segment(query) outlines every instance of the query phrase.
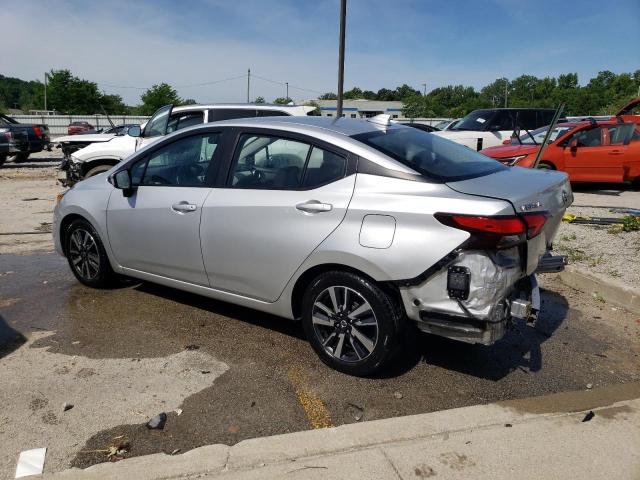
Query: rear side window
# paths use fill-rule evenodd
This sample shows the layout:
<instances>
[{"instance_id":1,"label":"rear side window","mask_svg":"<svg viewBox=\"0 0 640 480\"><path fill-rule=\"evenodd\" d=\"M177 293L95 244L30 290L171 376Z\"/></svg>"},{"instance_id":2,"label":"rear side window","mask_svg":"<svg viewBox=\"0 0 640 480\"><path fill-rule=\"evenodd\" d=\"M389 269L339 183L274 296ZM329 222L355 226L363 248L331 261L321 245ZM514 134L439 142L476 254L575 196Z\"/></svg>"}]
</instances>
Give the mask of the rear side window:
<instances>
[{"instance_id":1,"label":"rear side window","mask_svg":"<svg viewBox=\"0 0 640 480\"><path fill-rule=\"evenodd\" d=\"M218 121L241 118L252 118L257 116L257 111L254 109L238 109L220 108L209 110L209 122Z\"/></svg>"},{"instance_id":2,"label":"rear side window","mask_svg":"<svg viewBox=\"0 0 640 480\"><path fill-rule=\"evenodd\" d=\"M526 130L532 131L545 124L539 124L538 116L536 110L518 110L516 116L517 114L517 124L521 129Z\"/></svg>"},{"instance_id":3,"label":"rear side window","mask_svg":"<svg viewBox=\"0 0 640 480\"><path fill-rule=\"evenodd\" d=\"M203 123L203 111L197 111L193 112L177 113L172 115L167 125L166 133L168 134L178 130Z\"/></svg>"},{"instance_id":4,"label":"rear side window","mask_svg":"<svg viewBox=\"0 0 640 480\"><path fill-rule=\"evenodd\" d=\"M481 176L508 169L495 160L461 145L441 137L409 127L398 127L356 135L351 137L410 167L428 178L443 182L457 181Z\"/></svg>"},{"instance_id":5,"label":"rear side window","mask_svg":"<svg viewBox=\"0 0 640 480\"><path fill-rule=\"evenodd\" d=\"M231 188L290 190L302 188L307 189L312 189L339 179L345 175L346 167L346 159L342 157L300 141L272 136L244 134L240 137L230 183Z\"/></svg>"}]
</instances>

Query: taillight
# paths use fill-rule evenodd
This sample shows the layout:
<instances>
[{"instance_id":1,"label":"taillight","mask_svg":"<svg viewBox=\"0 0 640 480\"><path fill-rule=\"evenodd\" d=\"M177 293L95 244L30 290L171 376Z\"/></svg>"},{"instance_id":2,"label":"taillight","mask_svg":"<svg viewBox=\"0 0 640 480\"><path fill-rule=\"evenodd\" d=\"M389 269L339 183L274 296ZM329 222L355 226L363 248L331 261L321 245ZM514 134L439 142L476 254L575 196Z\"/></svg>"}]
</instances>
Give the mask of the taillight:
<instances>
[{"instance_id":1,"label":"taillight","mask_svg":"<svg viewBox=\"0 0 640 480\"><path fill-rule=\"evenodd\" d=\"M39 127L35 126L33 126L33 130L36 135L38 138L42 138L42 131Z\"/></svg>"},{"instance_id":2,"label":"taillight","mask_svg":"<svg viewBox=\"0 0 640 480\"><path fill-rule=\"evenodd\" d=\"M530 239L535 237L540 234L544 225L549 217L549 214L546 212L533 212L523 214L522 216L527 226L527 237Z\"/></svg>"},{"instance_id":3,"label":"taillight","mask_svg":"<svg viewBox=\"0 0 640 480\"><path fill-rule=\"evenodd\" d=\"M441 213L434 214L437 220L446 225L469 232L471 236L465 245L466 248L489 249L499 249L508 248L535 237L540 233L548 217L547 212L537 212L520 215L498 216L482 216Z\"/></svg>"}]
</instances>

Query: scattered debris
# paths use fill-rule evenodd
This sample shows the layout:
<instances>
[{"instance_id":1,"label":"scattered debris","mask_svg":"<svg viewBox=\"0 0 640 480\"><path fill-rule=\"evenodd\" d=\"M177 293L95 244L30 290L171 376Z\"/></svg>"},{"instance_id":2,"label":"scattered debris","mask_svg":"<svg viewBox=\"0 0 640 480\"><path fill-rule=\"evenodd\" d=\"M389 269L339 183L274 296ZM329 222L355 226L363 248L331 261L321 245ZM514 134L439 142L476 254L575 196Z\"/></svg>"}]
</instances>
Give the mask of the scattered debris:
<instances>
[{"instance_id":1,"label":"scattered debris","mask_svg":"<svg viewBox=\"0 0 640 480\"><path fill-rule=\"evenodd\" d=\"M232 425L228 427L228 432L232 434L236 434L239 432L240 428L236 425Z\"/></svg>"},{"instance_id":2,"label":"scattered debris","mask_svg":"<svg viewBox=\"0 0 640 480\"><path fill-rule=\"evenodd\" d=\"M180 416L182 414L183 410L179 408L175 409L174 412L178 415L176 416Z\"/></svg>"},{"instance_id":3,"label":"scattered debris","mask_svg":"<svg viewBox=\"0 0 640 480\"><path fill-rule=\"evenodd\" d=\"M47 448L45 447L22 451L19 456L18 463L16 469L15 478L20 478L33 475L39 475L43 473L45 459Z\"/></svg>"},{"instance_id":4,"label":"scattered debris","mask_svg":"<svg viewBox=\"0 0 640 480\"><path fill-rule=\"evenodd\" d=\"M203 374L207 374L212 373L208 370L202 370L201 373Z\"/></svg>"},{"instance_id":5,"label":"scattered debris","mask_svg":"<svg viewBox=\"0 0 640 480\"><path fill-rule=\"evenodd\" d=\"M167 417L166 413L162 412L154 417L150 420L148 421L146 425L148 429L158 429L162 430L164 428L167 418Z\"/></svg>"},{"instance_id":6,"label":"scattered debris","mask_svg":"<svg viewBox=\"0 0 640 480\"><path fill-rule=\"evenodd\" d=\"M12 271L7 271L5 272L0 272L0 277L3 276L13 274L16 272Z\"/></svg>"},{"instance_id":7,"label":"scattered debris","mask_svg":"<svg viewBox=\"0 0 640 480\"><path fill-rule=\"evenodd\" d=\"M256 403L255 401L252 401L250 405L251 407L255 407Z\"/></svg>"},{"instance_id":8,"label":"scattered debris","mask_svg":"<svg viewBox=\"0 0 640 480\"><path fill-rule=\"evenodd\" d=\"M65 412L73 408L74 406L73 404L66 402L65 402L62 407L63 408L63 412Z\"/></svg>"},{"instance_id":9,"label":"scattered debris","mask_svg":"<svg viewBox=\"0 0 640 480\"><path fill-rule=\"evenodd\" d=\"M179 448L175 449L169 454L171 455L175 455L181 451L181 449Z\"/></svg>"},{"instance_id":10,"label":"scattered debris","mask_svg":"<svg viewBox=\"0 0 640 480\"><path fill-rule=\"evenodd\" d=\"M80 341L74 341L73 340L72 345L76 345L80 344Z\"/></svg>"},{"instance_id":11,"label":"scattered debris","mask_svg":"<svg viewBox=\"0 0 640 480\"><path fill-rule=\"evenodd\" d=\"M109 447L107 450L107 456L108 460L113 462L118 461L124 459L124 456L129 452L130 448L130 442L126 439L122 439L122 440Z\"/></svg>"},{"instance_id":12,"label":"scattered debris","mask_svg":"<svg viewBox=\"0 0 640 480\"><path fill-rule=\"evenodd\" d=\"M185 346L185 350L190 350L188 351L197 350L201 347L198 345L194 344L190 344Z\"/></svg>"},{"instance_id":13,"label":"scattered debris","mask_svg":"<svg viewBox=\"0 0 640 480\"><path fill-rule=\"evenodd\" d=\"M470 441L466 441L465 444L468 444L466 445L473 443Z\"/></svg>"},{"instance_id":14,"label":"scattered debris","mask_svg":"<svg viewBox=\"0 0 640 480\"><path fill-rule=\"evenodd\" d=\"M514 426L510 423L506 423L505 426L506 427L510 428L510 427Z\"/></svg>"},{"instance_id":15,"label":"scattered debris","mask_svg":"<svg viewBox=\"0 0 640 480\"><path fill-rule=\"evenodd\" d=\"M588 389L592 389L593 385L594 384L589 383L587 385L586 383L586 388Z\"/></svg>"},{"instance_id":16,"label":"scattered debris","mask_svg":"<svg viewBox=\"0 0 640 480\"><path fill-rule=\"evenodd\" d=\"M26 202L29 201L35 201L40 199L37 197L33 197L31 198L25 198L21 200Z\"/></svg>"},{"instance_id":17,"label":"scattered debris","mask_svg":"<svg viewBox=\"0 0 640 480\"><path fill-rule=\"evenodd\" d=\"M593 419L595 415L593 411L589 411L585 416L582 421L583 422L588 422Z\"/></svg>"},{"instance_id":18,"label":"scattered debris","mask_svg":"<svg viewBox=\"0 0 640 480\"><path fill-rule=\"evenodd\" d=\"M394 394L393 394L396 399L401 399L403 398L403 394L399 392L394 392Z\"/></svg>"},{"instance_id":19,"label":"scattered debris","mask_svg":"<svg viewBox=\"0 0 640 480\"><path fill-rule=\"evenodd\" d=\"M608 358L608 356L606 354L602 353L595 353L594 356L597 356L603 358Z\"/></svg>"},{"instance_id":20,"label":"scattered debris","mask_svg":"<svg viewBox=\"0 0 640 480\"><path fill-rule=\"evenodd\" d=\"M359 421L363 418L364 408L356 404L349 402L346 403L347 407L352 409L355 410L354 415L355 421Z\"/></svg>"}]
</instances>

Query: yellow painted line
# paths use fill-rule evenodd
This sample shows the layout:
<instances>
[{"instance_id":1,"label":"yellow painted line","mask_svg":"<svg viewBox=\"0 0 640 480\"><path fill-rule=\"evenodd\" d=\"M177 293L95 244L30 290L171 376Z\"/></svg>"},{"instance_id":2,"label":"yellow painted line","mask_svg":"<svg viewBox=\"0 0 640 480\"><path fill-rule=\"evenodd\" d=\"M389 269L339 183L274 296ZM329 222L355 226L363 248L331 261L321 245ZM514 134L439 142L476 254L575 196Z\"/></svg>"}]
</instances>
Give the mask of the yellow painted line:
<instances>
[{"instance_id":1,"label":"yellow painted line","mask_svg":"<svg viewBox=\"0 0 640 480\"><path fill-rule=\"evenodd\" d=\"M330 415L326 407L316 394L311 391L309 387L309 381L308 376L300 366L293 366L288 373L288 377L294 388L298 400L305 412L313 429L334 427Z\"/></svg>"}]
</instances>

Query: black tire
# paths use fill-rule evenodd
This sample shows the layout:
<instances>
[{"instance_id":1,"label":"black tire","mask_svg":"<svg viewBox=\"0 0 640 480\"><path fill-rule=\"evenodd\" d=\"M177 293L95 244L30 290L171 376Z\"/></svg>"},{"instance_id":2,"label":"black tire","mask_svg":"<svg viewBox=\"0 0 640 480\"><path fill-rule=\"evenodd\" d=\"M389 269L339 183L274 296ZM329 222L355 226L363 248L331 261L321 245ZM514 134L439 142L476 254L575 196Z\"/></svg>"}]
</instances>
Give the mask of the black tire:
<instances>
[{"instance_id":1,"label":"black tire","mask_svg":"<svg viewBox=\"0 0 640 480\"><path fill-rule=\"evenodd\" d=\"M14 158L14 162L18 163L19 162L24 162L28 160L30 154L28 152L26 153L20 153L16 154Z\"/></svg>"},{"instance_id":2,"label":"black tire","mask_svg":"<svg viewBox=\"0 0 640 480\"><path fill-rule=\"evenodd\" d=\"M106 172L112 168L112 166L108 165L100 165L91 169L85 174L84 178L89 178L96 175L100 173Z\"/></svg>"},{"instance_id":3,"label":"black tire","mask_svg":"<svg viewBox=\"0 0 640 480\"><path fill-rule=\"evenodd\" d=\"M392 297L370 280L352 273L336 271L320 274L309 286L303 296L302 315L302 322L308 341L324 363L334 369L350 375L359 376L368 376L381 369L392 358L400 343L400 330L403 318ZM368 304L369 314L364 303Z\"/></svg>"},{"instance_id":4,"label":"black tire","mask_svg":"<svg viewBox=\"0 0 640 480\"><path fill-rule=\"evenodd\" d=\"M5 155L0 155L0 167L4 164L7 158L7 156Z\"/></svg>"},{"instance_id":5,"label":"black tire","mask_svg":"<svg viewBox=\"0 0 640 480\"><path fill-rule=\"evenodd\" d=\"M544 162L540 162L537 168L539 169L548 170L555 170L555 168L550 163L546 162L542 161Z\"/></svg>"},{"instance_id":6,"label":"black tire","mask_svg":"<svg viewBox=\"0 0 640 480\"><path fill-rule=\"evenodd\" d=\"M76 278L84 285L95 288L105 288L111 286L117 278L115 273L112 269L102 242L97 232L89 222L83 219L76 219L69 225L64 233L64 251L71 269Z\"/></svg>"}]
</instances>

